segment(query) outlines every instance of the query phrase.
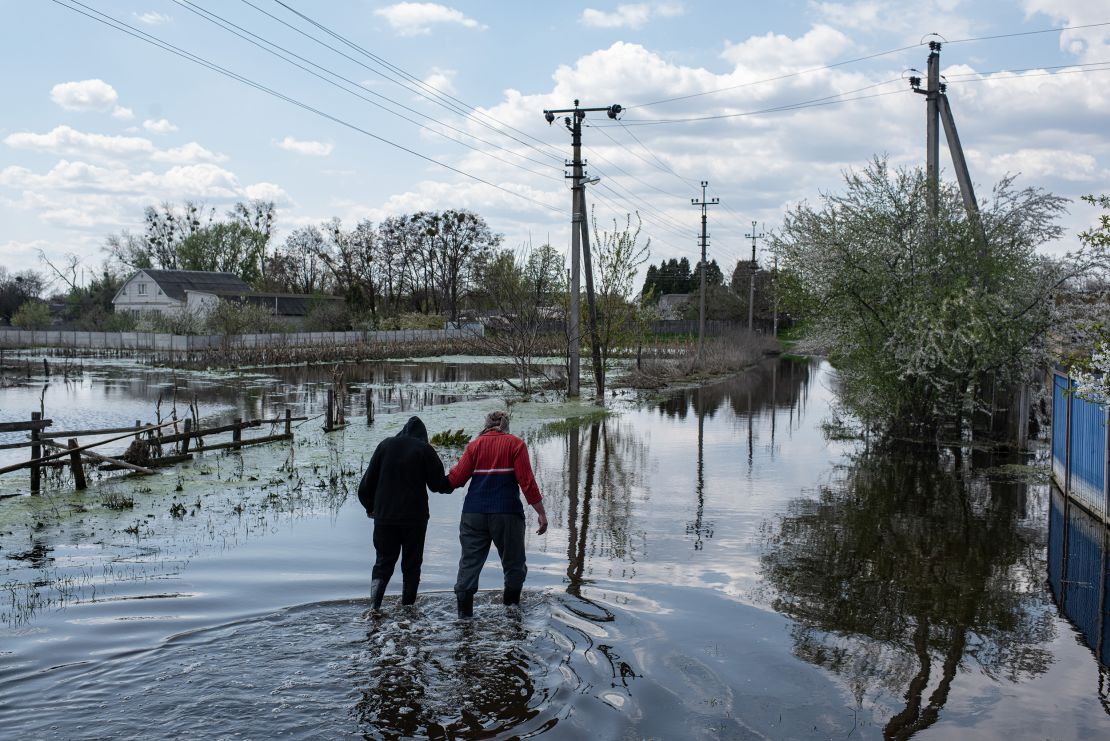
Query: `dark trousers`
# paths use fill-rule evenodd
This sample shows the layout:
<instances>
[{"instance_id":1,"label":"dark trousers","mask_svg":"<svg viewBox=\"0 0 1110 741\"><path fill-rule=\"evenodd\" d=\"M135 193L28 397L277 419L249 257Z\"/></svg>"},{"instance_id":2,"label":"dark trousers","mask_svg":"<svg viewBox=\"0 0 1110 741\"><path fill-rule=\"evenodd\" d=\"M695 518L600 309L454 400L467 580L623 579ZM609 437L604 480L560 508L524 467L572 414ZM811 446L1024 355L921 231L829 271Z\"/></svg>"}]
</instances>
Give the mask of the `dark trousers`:
<instances>
[{"instance_id":1,"label":"dark trousers","mask_svg":"<svg viewBox=\"0 0 1110 741\"><path fill-rule=\"evenodd\" d=\"M524 545L525 521L523 514L511 513L471 513L465 512L461 514L460 529L461 556L455 590L459 594L474 593L478 587L480 573L489 553L491 543L496 546L504 574L504 585L506 589L522 589L527 571Z\"/></svg>"},{"instance_id":2,"label":"dark trousers","mask_svg":"<svg viewBox=\"0 0 1110 741\"><path fill-rule=\"evenodd\" d=\"M375 520L373 542L376 553L376 558L371 577L388 582L394 571L399 555L403 579L406 584L418 584L420 577L427 524L427 520L417 521L385 521Z\"/></svg>"}]
</instances>

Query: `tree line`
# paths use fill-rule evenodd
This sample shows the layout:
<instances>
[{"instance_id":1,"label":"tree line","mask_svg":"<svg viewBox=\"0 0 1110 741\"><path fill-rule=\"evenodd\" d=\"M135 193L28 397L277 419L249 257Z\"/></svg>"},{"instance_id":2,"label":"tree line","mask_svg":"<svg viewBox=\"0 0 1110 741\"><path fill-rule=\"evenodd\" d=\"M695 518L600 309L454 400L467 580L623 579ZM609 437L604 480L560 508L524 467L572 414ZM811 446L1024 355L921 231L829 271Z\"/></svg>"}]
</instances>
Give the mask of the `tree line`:
<instances>
[{"instance_id":1,"label":"tree line","mask_svg":"<svg viewBox=\"0 0 1110 741\"><path fill-rule=\"evenodd\" d=\"M387 217L377 226L365 218L349 226L337 218L296 228L279 243L274 241L275 207L272 201L240 202L218 219L215 210L189 200L180 206L167 203L145 208L143 232L122 231L109 237L105 245L111 261L128 270L147 268L232 272L257 291L344 296L350 309L374 316L408 312L446 315L454 322L475 288L475 275L493 259L504 238L491 230L484 217L464 209L448 209Z\"/></svg>"}]
</instances>

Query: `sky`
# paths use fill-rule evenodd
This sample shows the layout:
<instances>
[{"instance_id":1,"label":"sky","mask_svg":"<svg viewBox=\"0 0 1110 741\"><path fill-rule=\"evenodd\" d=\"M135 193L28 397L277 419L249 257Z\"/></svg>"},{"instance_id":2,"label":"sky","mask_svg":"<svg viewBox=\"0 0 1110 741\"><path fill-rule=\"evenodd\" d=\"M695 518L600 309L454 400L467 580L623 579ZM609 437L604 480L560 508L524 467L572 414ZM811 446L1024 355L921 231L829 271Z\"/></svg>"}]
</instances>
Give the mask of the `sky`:
<instances>
[{"instance_id":1,"label":"sky","mask_svg":"<svg viewBox=\"0 0 1110 741\"><path fill-rule=\"evenodd\" d=\"M1078 196L1106 192L1110 166L1110 0L755 2L420 2L227 0L6 0L0 41L0 266L16 272L77 255L90 276L104 262L104 238L123 229L140 230L145 205L200 200L222 213L239 199L270 198L278 205L278 241L297 227L338 217L347 225L425 209L467 208L480 213L511 249L545 243L569 249L570 194L563 161L571 155L569 131L543 119L546 108L624 106L620 122L589 113L582 136L589 174L601 179L586 195L601 228L638 212L653 261L698 255L700 180L721 203L709 209L709 255L727 271L752 248L744 234L773 232L788 208L842 188L844 173L881 154L898 166L920 166L925 160L925 102L904 79L926 65L928 40L942 40L941 70L980 202L1004 175L1072 199L1063 239L1044 248L1052 254L1068 250L1097 216ZM126 35L73 10L128 25ZM954 178L942 136L942 176ZM176 55L140 39L152 38L179 49ZM230 77L190 59L225 69Z\"/></svg>"}]
</instances>

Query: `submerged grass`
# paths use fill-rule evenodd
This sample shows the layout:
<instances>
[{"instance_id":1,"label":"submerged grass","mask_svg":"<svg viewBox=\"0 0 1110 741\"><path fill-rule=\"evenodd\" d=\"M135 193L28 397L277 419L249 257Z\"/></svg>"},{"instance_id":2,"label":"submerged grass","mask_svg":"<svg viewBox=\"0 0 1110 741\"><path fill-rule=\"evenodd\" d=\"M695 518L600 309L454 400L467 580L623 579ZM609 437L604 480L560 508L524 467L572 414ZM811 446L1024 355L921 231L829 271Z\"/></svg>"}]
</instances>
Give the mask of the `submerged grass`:
<instances>
[{"instance_id":1,"label":"submerged grass","mask_svg":"<svg viewBox=\"0 0 1110 741\"><path fill-rule=\"evenodd\" d=\"M691 341L682 346L671 348L669 356L642 361L638 367L632 367L623 381L624 385L639 389L658 389L672 384L688 382L698 382L741 371L758 362L767 355L777 353L780 349L777 340L752 332L740 331L708 339L699 358L696 341Z\"/></svg>"}]
</instances>

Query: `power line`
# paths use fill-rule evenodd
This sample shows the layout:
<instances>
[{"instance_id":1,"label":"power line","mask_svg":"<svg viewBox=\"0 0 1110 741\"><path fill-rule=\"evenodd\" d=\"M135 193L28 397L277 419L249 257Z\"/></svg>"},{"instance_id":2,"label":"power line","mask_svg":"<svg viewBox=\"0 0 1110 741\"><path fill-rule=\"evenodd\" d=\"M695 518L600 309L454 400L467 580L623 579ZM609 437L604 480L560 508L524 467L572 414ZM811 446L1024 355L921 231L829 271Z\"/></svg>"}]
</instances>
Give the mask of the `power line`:
<instances>
[{"instance_id":1,"label":"power line","mask_svg":"<svg viewBox=\"0 0 1110 741\"><path fill-rule=\"evenodd\" d=\"M174 0L180 5L204 20L220 27L239 38L335 87L399 118L455 143L486 155L498 161L537 176L559 181L561 177L536 171L484 151L472 145L454 138L366 97L365 92L454 132L543 167L551 167L547 163L525 156L427 115L393 99L372 91L367 91L359 83L314 62L285 48L187 0ZM279 50L354 87L357 91L341 85L286 57L274 49ZM262 43L274 48L268 49Z\"/></svg>"},{"instance_id":2,"label":"power line","mask_svg":"<svg viewBox=\"0 0 1110 741\"><path fill-rule=\"evenodd\" d=\"M622 125L622 129L653 158L654 161L658 163L663 171L671 174L685 184L692 184L697 182L691 179L685 178L677 174L671 167L667 165L650 149L638 138L632 130ZM618 118L618 123L623 123Z\"/></svg>"},{"instance_id":3,"label":"power line","mask_svg":"<svg viewBox=\"0 0 1110 741\"><path fill-rule=\"evenodd\" d=\"M558 208L449 165L370 131L225 68L143 31L100 11L94 9L76 0L67 0L80 7L74 7L61 0L50 0L55 4L149 44L286 102L430 163L437 165L472 180L554 212L562 213ZM85 8L86 12L78 8Z\"/></svg>"},{"instance_id":4,"label":"power line","mask_svg":"<svg viewBox=\"0 0 1110 741\"><path fill-rule=\"evenodd\" d=\"M546 152L478 118L480 116L536 142L551 150L557 151L553 145L530 134L517 129L477 110L477 108L433 86L368 50L280 0L274 2L308 23L395 74L432 93L423 92L385 74L348 55L263 9L248 0L240 0L247 5L296 32L326 47L385 79L449 110L562 163L563 157L552 152ZM452 102L465 109L460 111Z\"/></svg>"},{"instance_id":5,"label":"power line","mask_svg":"<svg viewBox=\"0 0 1110 741\"><path fill-rule=\"evenodd\" d=\"M626 106L626 110L634 108L645 107L710 95L781 80L832 69L860 62L891 55L923 46L924 42L918 43L837 62L822 66L804 69L789 73L712 90ZM966 38L947 42L948 44L973 42L1027 36L1099 27L1110 26L1110 22L1078 25Z\"/></svg>"},{"instance_id":6,"label":"power line","mask_svg":"<svg viewBox=\"0 0 1110 741\"><path fill-rule=\"evenodd\" d=\"M771 113L831 105L879 97L903 92L902 90L845 98L843 96L897 82L903 82L902 78L896 78L858 89L798 102L751 111L728 114L722 114L676 119L635 119L622 121L620 125L631 126L638 126L696 122L746 117Z\"/></svg>"},{"instance_id":7,"label":"power line","mask_svg":"<svg viewBox=\"0 0 1110 741\"><path fill-rule=\"evenodd\" d=\"M601 154L596 149L592 149L595 156L610 164L613 168L627 177L637 181L642 185L668 197L679 198L676 194L664 190L630 173L622 168L610 159ZM633 154L628 148L618 142L610 135L599 127L590 127L596 128L618 147Z\"/></svg>"},{"instance_id":8,"label":"power line","mask_svg":"<svg viewBox=\"0 0 1110 741\"><path fill-rule=\"evenodd\" d=\"M704 96L777 81L815 72L823 71L904 51L917 48L922 45L918 43L843 61L819 67L810 68L763 79L703 92L663 99L634 105L626 106L626 110L635 108L646 107Z\"/></svg>"},{"instance_id":9,"label":"power line","mask_svg":"<svg viewBox=\"0 0 1110 741\"><path fill-rule=\"evenodd\" d=\"M1017 32L968 38L946 41L947 44L953 44L1018 37L1051 33L1059 33L1065 31L1110 26L1110 21L1095 23L1060 27L1048 29L1044 29L1021 32Z\"/></svg>"},{"instance_id":10,"label":"power line","mask_svg":"<svg viewBox=\"0 0 1110 741\"><path fill-rule=\"evenodd\" d=\"M1032 77L1049 76L1106 71L1110 69L1110 61L1088 63L1035 67L1009 70L1005 69L986 72L958 73L941 76L947 81L965 82L1018 80ZM1003 75L1007 73L1015 75L1014 77L985 77L989 75ZM1047 70L1061 70L1056 72L1051 72Z\"/></svg>"}]
</instances>

